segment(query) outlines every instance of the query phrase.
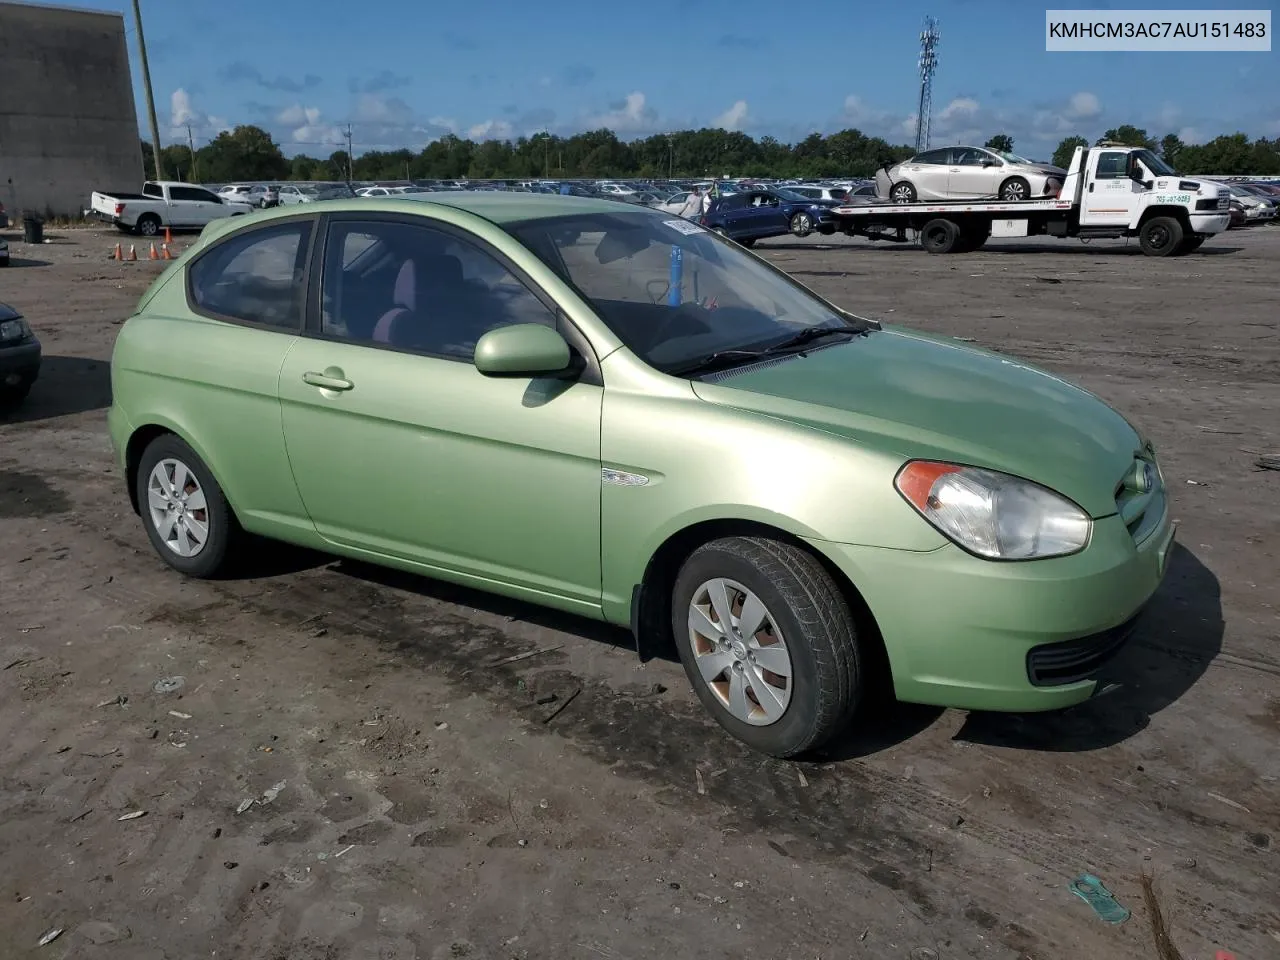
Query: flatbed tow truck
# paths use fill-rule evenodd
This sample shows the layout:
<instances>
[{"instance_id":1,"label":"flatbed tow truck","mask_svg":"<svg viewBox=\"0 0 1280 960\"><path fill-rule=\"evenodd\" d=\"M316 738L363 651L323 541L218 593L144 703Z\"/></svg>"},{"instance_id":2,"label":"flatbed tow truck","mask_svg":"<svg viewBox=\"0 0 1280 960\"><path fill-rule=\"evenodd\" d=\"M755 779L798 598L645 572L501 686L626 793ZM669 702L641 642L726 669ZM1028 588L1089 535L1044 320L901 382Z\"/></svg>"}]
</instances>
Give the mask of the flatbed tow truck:
<instances>
[{"instance_id":1,"label":"flatbed tow truck","mask_svg":"<svg viewBox=\"0 0 1280 960\"><path fill-rule=\"evenodd\" d=\"M927 252L938 254L975 251L990 238L1044 236L1085 239L1137 237L1143 253L1149 256L1182 255L1196 250L1206 239L1228 229L1230 214L1230 193L1214 181L1181 177L1149 150L1105 142L1092 148L1077 147L1061 190L1056 198L1006 202L981 199L899 203L889 202L835 207L831 212L841 233L892 242L918 241Z\"/></svg>"}]
</instances>

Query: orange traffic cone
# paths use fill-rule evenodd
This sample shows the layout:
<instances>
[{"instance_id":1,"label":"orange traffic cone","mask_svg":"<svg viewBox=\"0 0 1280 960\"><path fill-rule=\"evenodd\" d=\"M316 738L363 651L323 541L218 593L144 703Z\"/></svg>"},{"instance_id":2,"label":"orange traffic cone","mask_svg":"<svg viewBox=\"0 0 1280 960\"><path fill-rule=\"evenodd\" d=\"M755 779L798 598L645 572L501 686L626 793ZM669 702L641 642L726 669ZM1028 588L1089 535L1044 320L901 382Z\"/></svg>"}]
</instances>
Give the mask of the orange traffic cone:
<instances>
[{"instance_id":1,"label":"orange traffic cone","mask_svg":"<svg viewBox=\"0 0 1280 960\"><path fill-rule=\"evenodd\" d=\"M158 260L159 256L157 248L155 242L153 241L150 246L150 250L148 256L149 260Z\"/></svg>"},{"instance_id":2,"label":"orange traffic cone","mask_svg":"<svg viewBox=\"0 0 1280 960\"><path fill-rule=\"evenodd\" d=\"M168 243L164 243L161 248L161 260L170 260L174 259L170 252Z\"/></svg>"},{"instance_id":3,"label":"orange traffic cone","mask_svg":"<svg viewBox=\"0 0 1280 960\"><path fill-rule=\"evenodd\" d=\"M127 256L128 261L137 261L138 258L136 253L136 249L134 245L130 245L129 251L128 258Z\"/></svg>"},{"instance_id":4,"label":"orange traffic cone","mask_svg":"<svg viewBox=\"0 0 1280 960\"><path fill-rule=\"evenodd\" d=\"M121 243L117 243L115 246L110 258L117 261L120 261L124 259L122 245Z\"/></svg>"},{"instance_id":5,"label":"orange traffic cone","mask_svg":"<svg viewBox=\"0 0 1280 960\"><path fill-rule=\"evenodd\" d=\"M171 231L169 226L165 226L165 238L164 243L166 247L172 242Z\"/></svg>"}]
</instances>

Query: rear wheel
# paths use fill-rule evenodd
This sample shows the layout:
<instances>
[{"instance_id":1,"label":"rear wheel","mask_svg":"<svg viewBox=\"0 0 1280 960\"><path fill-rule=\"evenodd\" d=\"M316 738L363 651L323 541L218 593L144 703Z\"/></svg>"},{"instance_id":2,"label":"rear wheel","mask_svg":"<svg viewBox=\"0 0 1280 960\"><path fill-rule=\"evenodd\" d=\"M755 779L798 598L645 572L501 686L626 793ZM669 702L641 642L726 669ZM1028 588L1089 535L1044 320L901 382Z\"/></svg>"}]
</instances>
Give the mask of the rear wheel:
<instances>
[{"instance_id":1,"label":"rear wheel","mask_svg":"<svg viewBox=\"0 0 1280 960\"><path fill-rule=\"evenodd\" d=\"M733 537L710 542L693 552L680 571L673 592L672 624L682 662L699 699L725 729L754 749L773 756L790 757L818 747L846 728L860 697L860 654L852 614L839 588L816 558L794 546L770 539Z\"/></svg>"},{"instance_id":2,"label":"rear wheel","mask_svg":"<svg viewBox=\"0 0 1280 960\"><path fill-rule=\"evenodd\" d=\"M1178 253L1184 238L1184 231L1179 221L1171 217L1153 217L1142 226L1139 236L1140 247L1143 253L1149 256L1162 257Z\"/></svg>"},{"instance_id":3,"label":"rear wheel","mask_svg":"<svg viewBox=\"0 0 1280 960\"><path fill-rule=\"evenodd\" d=\"M159 234L161 226L161 222L159 217L153 214L145 214L138 218L136 228L138 233L143 236L155 236Z\"/></svg>"},{"instance_id":4,"label":"rear wheel","mask_svg":"<svg viewBox=\"0 0 1280 960\"><path fill-rule=\"evenodd\" d=\"M958 226L952 221L942 218L937 218L926 223L920 232L920 242L923 248L930 253L937 254L945 254L955 251L960 238L960 232Z\"/></svg>"},{"instance_id":5,"label":"rear wheel","mask_svg":"<svg viewBox=\"0 0 1280 960\"><path fill-rule=\"evenodd\" d=\"M243 536L230 505L210 470L187 443L175 435L165 434L152 441L142 454L135 480L137 501L147 534L155 550L166 563L190 577L212 578L226 571L235 559L235 550Z\"/></svg>"},{"instance_id":6,"label":"rear wheel","mask_svg":"<svg viewBox=\"0 0 1280 960\"><path fill-rule=\"evenodd\" d=\"M890 198L895 203L911 203L916 201L917 197L917 191L911 183L906 181L900 181L893 185L890 192Z\"/></svg>"}]
</instances>

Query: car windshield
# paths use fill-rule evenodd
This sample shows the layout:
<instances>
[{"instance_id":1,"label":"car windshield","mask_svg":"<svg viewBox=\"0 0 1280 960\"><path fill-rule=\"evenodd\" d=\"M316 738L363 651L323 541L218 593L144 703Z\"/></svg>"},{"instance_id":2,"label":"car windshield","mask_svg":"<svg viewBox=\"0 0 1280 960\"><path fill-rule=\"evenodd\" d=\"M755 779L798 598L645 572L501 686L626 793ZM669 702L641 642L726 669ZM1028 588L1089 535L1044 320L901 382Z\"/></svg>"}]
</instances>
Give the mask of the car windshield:
<instances>
[{"instance_id":1,"label":"car windshield","mask_svg":"<svg viewBox=\"0 0 1280 960\"><path fill-rule=\"evenodd\" d=\"M1012 152L995 150L993 152L1006 161L1010 163L1026 165L1034 165L1034 161L1028 159Z\"/></svg>"},{"instance_id":2,"label":"car windshield","mask_svg":"<svg viewBox=\"0 0 1280 960\"><path fill-rule=\"evenodd\" d=\"M758 349L785 340L804 328L827 325L836 330L854 325L850 318L775 268L693 222L646 210L622 210L509 223L507 230L580 293L615 334L635 353L658 370L672 372L719 351Z\"/></svg>"},{"instance_id":3,"label":"car windshield","mask_svg":"<svg viewBox=\"0 0 1280 960\"><path fill-rule=\"evenodd\" d=\"M1155 176L1178 176L1177 172L1162 159L1150 150L1143 149L1134 153L1151 174Z\"/></svg>"}]
</instances>

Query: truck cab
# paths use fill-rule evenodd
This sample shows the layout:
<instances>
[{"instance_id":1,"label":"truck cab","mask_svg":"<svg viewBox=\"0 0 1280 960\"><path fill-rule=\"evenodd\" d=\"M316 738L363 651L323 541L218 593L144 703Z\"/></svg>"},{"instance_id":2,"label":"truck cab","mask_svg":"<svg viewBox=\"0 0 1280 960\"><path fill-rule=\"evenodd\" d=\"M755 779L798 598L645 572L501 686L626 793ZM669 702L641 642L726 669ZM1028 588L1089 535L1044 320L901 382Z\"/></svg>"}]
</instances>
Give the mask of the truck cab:
<instances>
[{"instance_id":1,"label":"truck cab","mask_svg":"<svg viewBox=\"0 0 1280 960\"><path fill-rule=\"evenodd\" d=\"M1168 224L1146 227L1152 220L1173 221L1182 241L1185 245L1226 230L1229 222L1230 195L1216 182L1182 177L1151 150L1107 142L1091 148L1076 148L1060 197L1075 199L1080 237L1137 236L1158 244L1167 238L1159 228Z\"/></svg>"}]
</instances>

